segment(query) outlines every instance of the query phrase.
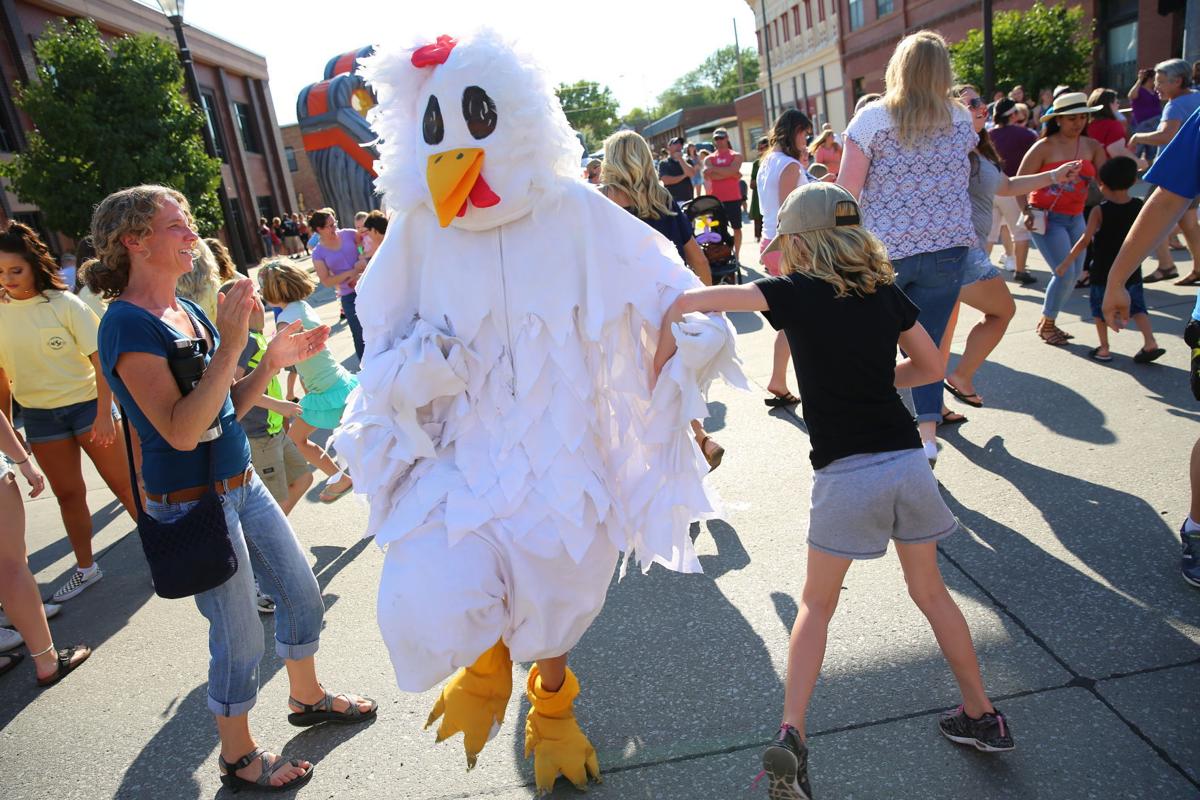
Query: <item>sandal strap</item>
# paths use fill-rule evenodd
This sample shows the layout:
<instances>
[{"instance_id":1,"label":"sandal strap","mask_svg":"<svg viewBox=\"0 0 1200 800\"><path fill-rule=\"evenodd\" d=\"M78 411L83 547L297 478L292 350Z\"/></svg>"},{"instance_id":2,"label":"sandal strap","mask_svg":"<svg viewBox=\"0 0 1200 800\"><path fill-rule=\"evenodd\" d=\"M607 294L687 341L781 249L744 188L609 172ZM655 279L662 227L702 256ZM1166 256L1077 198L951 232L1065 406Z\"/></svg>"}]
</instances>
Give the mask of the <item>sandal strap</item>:
<instances>
[{"instance_id":1,"label":"sandal strap","mask_svg":"<svg viewBox=\"0 0 1200 800\"><path fill-rule=\"evenodd\" d=\"M325 696L314 704L306 704L299 701L289 695L289 702L300 708L300 713L311 713L319 711L333 711L333 701L335 696L322 687Z\"/></svg>"},{"instance_id":2,"label":"sandal strap","mask_svg":"<svg viewBox=\"0 0 1200 800\"><path fill-rule=\"evenodd\" d=\"M260 755L266 756L266 751L261 746L256 748L233 763L227 762L220 754L218 757L219 767L231 775L237 771L249 766Z\"/></svg>"}]
</instances>

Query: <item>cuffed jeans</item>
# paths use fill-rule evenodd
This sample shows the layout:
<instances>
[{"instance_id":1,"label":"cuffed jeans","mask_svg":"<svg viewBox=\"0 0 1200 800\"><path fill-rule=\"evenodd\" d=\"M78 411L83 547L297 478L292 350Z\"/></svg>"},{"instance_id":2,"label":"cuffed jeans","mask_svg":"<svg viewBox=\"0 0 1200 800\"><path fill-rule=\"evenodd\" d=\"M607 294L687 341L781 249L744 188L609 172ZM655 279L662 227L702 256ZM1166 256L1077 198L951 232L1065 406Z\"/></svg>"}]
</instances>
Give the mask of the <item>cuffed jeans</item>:
<instances>
[{"instance_id":1,"label":"cuffed jeans","mask_svg":"<svg viewBox=\"0 0 1200 800\"><path fill-rule=\"evenodd\" d=\"M1053 321L1069 298L1082 270L1085 254L1081 254L1072 261L1065 275L1060 277L1054 271L1065 259L1074 245L1084 233L1086 226L1082 214L1069 215L1048 211L1047 216L1046 233L1041 234L1034 232L1032 236L1037 247L1051 269L1052 276L1045 292L1042 315Z\"/></svg>"},{"instance_id":2,"label":"cuffed jeans","mask_svg":"<svg viewBox=\"0 0 1200 800\"><path fill-rule=\"evenodd\" d=\"M936 344L940 344L951 314L957 301L969 247L960 246L892 260L896 276L895 284L919 307L918 320ZM943 383L939 381L912 389L913 401L917 422L940 421L943 402Z\"/></svg>"},{"instance_id":3,"label":"cuffed jeans","mask_svg":"<svg viewBox=\"0 0 1200 800\"><path fill-rule=\"evenodd\" d=\"M365 348L361 324L356 312L356 291L340 297L341 306L346 318L352 337L355 353L361 367L364 352Z\"/></svg>"},{"instance_id":4,"label":"cuffed jeans","mask_svg":"<svg viewBox=\"0 0 1200 800\"><path fill-rule=\"evenodd\" d=\"M194 597L199 612L209 621L209 667L208 708L218 716L229 717L247 714L256 702L259 685L258 668L264 653L262 623L256 604L255 578L277 606L274 616L277 655L294 661L314 655L318 648L324 609L319 586L307 559L284 514L256 473L248 483L221 496L226 522L238 562L238 571L224 584ZM169 523L180 518L199 501L167 504L147 501L146 512L156 520Z\"/></svg>"}]
</instances>

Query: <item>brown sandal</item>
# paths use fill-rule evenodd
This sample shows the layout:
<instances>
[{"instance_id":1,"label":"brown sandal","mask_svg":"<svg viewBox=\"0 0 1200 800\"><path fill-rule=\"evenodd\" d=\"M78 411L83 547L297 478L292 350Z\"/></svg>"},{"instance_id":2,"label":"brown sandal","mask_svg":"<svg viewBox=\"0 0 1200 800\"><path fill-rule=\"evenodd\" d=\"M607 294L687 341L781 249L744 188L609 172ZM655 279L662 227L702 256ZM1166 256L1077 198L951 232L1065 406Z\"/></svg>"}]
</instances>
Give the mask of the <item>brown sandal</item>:
<instances>
[{"instance_id":1,"label":"brown sandal","mask_svg":"<svg viewBox=\"0 0 1200 800\"><path fill-rule=\"evenodd\" d=\"M706 433L695 436L695 438L703 456L710 467L710 472L714 471L721 463L726 450ZM710 441L715 447L710 454L707 445Z\"/></svg>"},{"instance_id":2,"label":"brown sandal","mask_svg":"<svg viewBox=\"0 0 1200 800\"><path fill-rule=\"evenodd\" d=\"M1036 331L1041 339L1047 344L1055 346L1062 346L1067 344L1070 336L1060 329L1052 322L1052 321L1040 323Z\"/></svg>"}]
</instances>

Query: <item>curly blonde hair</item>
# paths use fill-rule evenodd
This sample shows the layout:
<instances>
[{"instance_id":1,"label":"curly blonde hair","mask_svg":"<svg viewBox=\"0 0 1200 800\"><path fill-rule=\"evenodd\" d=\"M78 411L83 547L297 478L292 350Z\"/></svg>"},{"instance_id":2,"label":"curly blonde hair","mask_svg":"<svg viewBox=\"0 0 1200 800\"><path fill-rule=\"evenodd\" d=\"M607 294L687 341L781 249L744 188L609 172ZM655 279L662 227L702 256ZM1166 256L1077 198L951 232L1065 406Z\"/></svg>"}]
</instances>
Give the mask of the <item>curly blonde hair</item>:
<instances>
[{"instance_id":1,"label":"curly blonde hair","mask_svg":"<svg viewBox=\"0 0 1200 800\"><path fill-rule=\"evenodd\" d=\"M894 283L894 272L883 243L861 225L848 225L794 234L785 234L781 244L781 269L784 274L799 272L831 284L834 288L836 297L846 297L853 293L861 295L873 294L880 286Z\"/></svg>"},{"instance_id":2,"label":"curly blonde hair","mask_svg":"<svg viewBox=\"0 0 1200 800\"><path fill-rule=\"evenodd\" d=\"M659 180L657 170L650 147L642 136L631 130L617 132L608 137L603 144L604 158L601 168L601 181L604 185L620 190L629 198L636 216L642 219L657 219L675 214L673 198Z\"/></svg>"},{"instance_id":3,"label":"curly blonde hair","mask_svg":"<svg viewBox=\"0 0 1200 800\"><path fill-rule=\"evenodd\" d=\"M107 300L118 298L128 285L131 265L130 255L122 240L126 236L144 237L152 234L152 221L166 197L176 201L192 224L190 206L183 194L168 187L156 185L140 185L112 193L97 206L91 221L91 239L98 261L90 265L86 273L89 288Z\"/></svg>"},{"instance_id":4,"label":"curly blonde hair","mask_svg":"<svg viewBox=\"0 0 1200 800\"><path fill-rule=\"evenodd\" d=\"M204 239L197 240L192 271L177 278L176 294L197 303L210 318L215 318L218 290L222 282L217 261L211 249Z\"/></svg>"},{"instance_id":5,"label":"curly blonde hair","mask_svg":"<svg viewBox=\"0 0 1200 800\"><path fill-rule=\"evenodd\" d=\"M291 264L279 261L271 261L261 267L258 276L262 298L272 305L284 306L289 303L303 300L312 294L317 284L307 272Z\"/></svg>"}]
</instances>

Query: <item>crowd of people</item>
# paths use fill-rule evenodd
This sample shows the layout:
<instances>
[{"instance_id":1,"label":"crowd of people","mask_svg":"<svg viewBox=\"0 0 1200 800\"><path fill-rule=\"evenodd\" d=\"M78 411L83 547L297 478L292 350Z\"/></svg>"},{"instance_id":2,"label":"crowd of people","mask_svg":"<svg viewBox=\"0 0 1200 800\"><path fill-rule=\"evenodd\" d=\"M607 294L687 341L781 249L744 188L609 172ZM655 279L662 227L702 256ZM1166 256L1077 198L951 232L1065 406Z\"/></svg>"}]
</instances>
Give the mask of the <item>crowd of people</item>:
<instances>
[{"instance_id":1,"label":"crowd of people","mask_svg":"<svg viewBox=\"0 0 1200 800\"><path fill-rule=\"evenodd\" d=\"M986 103L976 86L954 85L946 43L924 30L905 37L889 59L884 94L865 97L840 135L796 108L783 111L756 145L747 183L727 129L713 130L711 152L676 136L659 156L636 131L616 132L583 173L608 199L666 238L703 287L684 292L663 318L653 370L656 376L675 351L675 324L688 312L761 312L777 331L766 405L801 407L811 441L814 475L806 581L791 638L781 726L762 758L774 798L811 798L806 723L843 577L854 561L881 557L894 540L911 597L927 619L961 691L961 705L938 722L946 738L988 753L1013 750L1012 728L987 695L968 625L938 572L936 543L959 527L936 488L937 428L967 421L947 406L945 393L973 408L985 405L975 377L1016 314L1004 270L1023 286L1036 284L1027 261L1032 244L1051 267L1036 334L1049 346L1062 346L1073 337L1056 323L1073 290L1087 286L1098 342L1088 355L1098 363L1114 360L1107 331L1132 321L1144 339L1133 361L1148 364L1164 355L1150 324L1142 283L1177 278L1177 285L1200 285L1197 156L1200 152L1200 101L1190 64L1174 58L1142 72L1129 92L1043 88L1031 107L1021 86ZM388 231L387 214L362 212L344 229L331 209L259 220L265 260L254 282L238 273L221 241L197 236L186 197L164 186L139 186L113 193L96 208L89 238L65 275L35 231L14 221L0 232L0 511L20 533L0 538L0 600L9 628L0 628L0 675L23 659L13 648L27 644L40 686L50 686L87 661L88 646L57 647L46 620L103 576L91 550L92 524L81 469L85 454L130 516L183 525L214 494L232 553L246 568L194 597L209 626L208 706L218 722L221 782L230 787L295 788L312 777L313 763L272 754L254 741L247 715L257 699L261 614L273 614L276 651L286 664L292 724L363 723L378 713L373 699L325 690L315 664L324 611L315 578L288 518L319 470L328 476L318 499L332 503L353 489L354 479L312 435L338 426L358 379L324 347L330 333L307 300L319 285L335 291L360 364L367 352L356 308L356 286ZM76 567L45 605L25 558L23 510L14 468L37 497L49 486L57 501ZM684 209L702 195L714 198L732 238L719 258L739 263L744 218L751 220L765 277L750 283L715 281L716 258ZM1184 578L1200 587L1200 441L1192 456L1192 507L1182 530ZM980 312L952 369L949 348L962 303ZM697 448L714 470L726 453L697 419L690 422ZM1200 399L1200 300L1188 330L1194 391ZM1192 255L1193 271L1180 279L1166 237L1176 229ZM1157 270L1142 278L1139 263L1156 251ZM1159 188L1145 201L1133 194L1140 180ZM989 253L998 242L1006 251L1004 264L993 264ZM13 430L14 400L20 406L23 436ZM314 275L290 259L311 254ZM267 310L274 311L274 335L268 338ZM798 394L787 384L792 362Z\"/></svg>"}]
</instances>

